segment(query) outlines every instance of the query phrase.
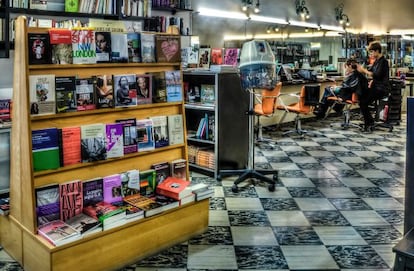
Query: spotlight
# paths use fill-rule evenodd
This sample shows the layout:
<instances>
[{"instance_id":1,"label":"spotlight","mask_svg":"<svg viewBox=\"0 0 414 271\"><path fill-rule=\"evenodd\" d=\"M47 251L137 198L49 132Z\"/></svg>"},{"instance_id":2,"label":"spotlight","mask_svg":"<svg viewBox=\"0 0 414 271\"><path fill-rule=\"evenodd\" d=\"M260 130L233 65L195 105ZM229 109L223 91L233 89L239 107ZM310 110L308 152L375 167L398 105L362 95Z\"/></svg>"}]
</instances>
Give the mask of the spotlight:
<instances>
[{"instance_id":1,"label":"spotlight","mask_svg":"<svg viewBox=\"0 0 414 271\"><path fill-rule=\"evenodd\" d=\"M306 6L305 0L296 0L295 5L296 3L296 11L297 15L299 15L304 19L308 19L310 18L310 14L309 10Z\"/></svg>"},{"instance_id":2,"label":"spotlight","mask_svg":"<svg viewBox=\"0 0 414 271\"><path fill-rule=\"evenodd\" d=\"M256 0L254 4L253 1L254 0L242 0L241 7L242 11L244 12L248 12L252 9L254 13L259 13L260 11L260 4L259 0Z\"/></svg>"},{"instance_id":3,"label":"spotlight","mask_svg":"<svg viewBox=\"0 0 414 271\"><path fill-rule=\"evenodd\" d=\"M341 25L350 26L350 20L348 16L344 13L343 12L344 5L343 3L336 7L335 10L335 15L336 19Z\"/></svg>"}]
</instances>

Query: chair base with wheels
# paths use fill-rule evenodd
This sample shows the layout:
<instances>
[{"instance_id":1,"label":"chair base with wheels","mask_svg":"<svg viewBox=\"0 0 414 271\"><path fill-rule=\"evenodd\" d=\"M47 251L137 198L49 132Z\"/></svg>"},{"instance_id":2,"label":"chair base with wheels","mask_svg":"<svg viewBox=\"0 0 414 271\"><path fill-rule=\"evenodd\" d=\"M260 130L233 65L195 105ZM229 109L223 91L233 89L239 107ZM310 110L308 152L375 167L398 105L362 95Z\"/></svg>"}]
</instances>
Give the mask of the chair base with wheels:
<instances>
[{"instance_id":1,"label":"chair base with wheels","mask_svg":"<svg viewBox=\"0 0 414 271\"><path fill-rule=\"evenodd\" d=\"M333 101L333 104L329 107L326 115L328 115L335 105L340 104L340 105L344 105L343 112L343 122L338 125L343 129L347 129L352 127L360 129L361 127L360 125L355 123L351 122L351 110L352 110L354 106L358 104L358 98L356 93L354 93L353 92L351 100L342 100L340 97L336 96L328 97L327 100L329 101ZM336 124L331 124L330 127L336 126Z\"/></svg>"},{"instance_id":2,"label":"chair base with wheels","mask_svg":"<svg viewBox=\"0 0 414 271\"><path fill-rule=\"evenodd\" d=\"M254 179L260 181L266 182L268 185L268 190L271 192L275 191L275 184L278 179L278 170L270 170L248 169L241 169L239 170L221 170L219 175L216 180L220 181L223 177L230 176L235 176L235 175L239 176L234 182L232 186L232 192L237 193L239 189L237 185L244 181L250 179ZM266 175L273 175L272 179L266 176Z\"/></svg>"}]
</instances>

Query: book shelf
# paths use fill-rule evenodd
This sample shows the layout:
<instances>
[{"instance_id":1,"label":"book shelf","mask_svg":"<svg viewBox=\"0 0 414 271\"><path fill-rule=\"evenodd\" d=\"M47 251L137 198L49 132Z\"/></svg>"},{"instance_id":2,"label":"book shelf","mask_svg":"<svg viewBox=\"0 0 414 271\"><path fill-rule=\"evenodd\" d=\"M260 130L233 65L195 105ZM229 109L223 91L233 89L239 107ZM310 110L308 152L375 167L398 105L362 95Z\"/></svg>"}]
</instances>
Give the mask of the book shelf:
<instances>
[{"instance_id":1,"label":"book shelf","mask_svg":"<svg viewBox=\"0 0 414 271\"><path fill-rule=\"evenodd\" d=\"M208 200L191 203L158 215L95 234L62 246L54 247L36 233L36 220L34 190L38 186L75 179L85 180L90 178L118 173L132 168L149 169L152 163L188 157L186 143L166 147L147 152L128 154L123 157L96 162L72 165L53 170L33 172L31 146L31 130L50 127L61 127L88 124L101 122L106 123L122 118L147 118L148 116L182 114L185 120L184 102L151 104L127 108L103 109L43 116L30 116L29 108L28 75L53 74L57 76L67 76L71 75L86 76L108 73L112 74L154 72L180 69L180 63L162 63L67 65L28 65L26 18L18 17L16 25L16 40L14 74L14 101L11 152L11 177L10 192L11 208L9 216L0 218L0 228L1 244L10 255L22 265L25 270L112 270L120 268L175 244L182 242L206 230L208 223Z\"/></svg>"}]
</instances>

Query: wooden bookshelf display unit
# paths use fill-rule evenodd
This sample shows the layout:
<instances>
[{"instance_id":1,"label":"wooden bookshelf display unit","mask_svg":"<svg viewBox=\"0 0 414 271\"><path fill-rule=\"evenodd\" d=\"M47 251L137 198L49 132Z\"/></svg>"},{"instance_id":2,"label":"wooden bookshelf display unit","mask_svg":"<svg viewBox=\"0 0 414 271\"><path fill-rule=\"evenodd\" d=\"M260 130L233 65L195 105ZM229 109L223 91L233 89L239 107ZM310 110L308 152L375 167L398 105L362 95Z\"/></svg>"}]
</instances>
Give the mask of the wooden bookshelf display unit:
<instances>
[{"instance_id":1,"label":"wooden bookshelf display unit","mask_svg":"<svg viewBox=\"0 0 414 271\"><path fill-rule=\"evenodd\" d=\"M120 118L146 118L150 116L179 114L183 115L185 125L184 102L141 105L136 107L92 110L88 112L77 112L52 115L31 117L29 110L28 76L38 74L54 74L58 76L76 75L85 77L100 74L117 74L155 72L180 69L180 63L139 63L75 65L28 65L26 18L18 17L16 25L16 41L14 69L14 99L11 153L11 185L10 189L11 209L9 216L0 218L1 244L9 254L21 264L25 270L115 270L173 245L177 244L205 231L208 225L208 200L188 204L152 217L129 223L119 227L92 235L65 245L55 247L36 234L36 220L34 190L38 186L75 179L87 180L94 177L112 174L135 168L148 169L152 163L187 157L187 145L183 144L165 147L146 152L129 154L120 158L91 163L85 163L39 172L33 172L31 148L31 130L52 127L61 127L97 123L109 123Z\"/></svg>"}]
</instances>

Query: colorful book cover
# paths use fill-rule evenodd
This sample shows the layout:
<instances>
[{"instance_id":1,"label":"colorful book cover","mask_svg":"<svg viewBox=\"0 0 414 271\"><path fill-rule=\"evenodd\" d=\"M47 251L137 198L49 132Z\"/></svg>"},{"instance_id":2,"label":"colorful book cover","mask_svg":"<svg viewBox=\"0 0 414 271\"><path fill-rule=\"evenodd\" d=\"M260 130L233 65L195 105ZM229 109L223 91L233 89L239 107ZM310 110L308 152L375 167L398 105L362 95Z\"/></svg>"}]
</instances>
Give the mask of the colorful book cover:
<instances>
[{"instance_id":1,"label":"colorful book cover","mask_svg":"<svg viewBox=\"0 0 414 271\"><path fill-rule=\"evenodd\" d=\"M50 43L49 34L47 33L28 33L28 48L27 46L29 53L29 65L38 64L51 64L52 62L52 52Z\"/></svg>"},{"instance_id":2,"label":"colorful book cover","mask_svg":"<svg viewBox=\"0 0 414 271\"><path fill-rule=\"evenodd\" d=\"M197 46L191 46L188 55L188 68L196 68L198 67L199 55L199 47Z\"/></svg>"},{"instance_id":3,"label":"colorful book cover","mask_svg":"<svg viewBox=\"0 0 414 271\"><path fill-rule=\"evenodd\" d=\"M83 206L83 196L82 183L80 180L71 181L59 184L60 206L60 217L63 222L70 218L82 212Z\"/></svg>"},{"instance_id":4,"label":"colorful book cover","mask_svg":"<svg viewBox=\"0 0 414 271\"><path fill-rule=\"evenodd\" d=\"M120 173L121 177L122 191L122 197L139 193L140 191L140 179L139 170L135 169L134 170L130 170L122 173Z\"/></svg>"},{"instance_id":5,"label":"colorful book cover","mask_svg":"<svg viewBox=\"0 0 414 271\"><path fill-rule=\"evenodd\" d=\"M66 223L72 227L82 235L85 235L93 231L95 231L95 229L100 228L101 223L96 219L89 216L83 213L81 213L67 220ZM99 229L98 232L102 230L103 229Z\"/></svg>"},{"instance_id":6,"label":"colorful book cover","mask_svg":"<svg viewBox=\"0 0 414 271\"><path fill-rule=\"evenodd\" d=\"M149 170L140 171L140 194L144 196L150 196L154 195L155 191L155 186L156 182L155 177L155 170L151 169L147 169Z\"/></svg>"},{"instance_id":7,"label":"colorful book cover","mask_svg":"<svg viewBox=\"0 0 414 271\"><path fill-rule=\"evenodd\" d=\"M75 82L76 82L75 76L70 76L68 77L55 77L56 102L56 113L72 112L77 111L76 98L76 86Z\"/></svg>"},{"instance_id":8,"label":"colorful book cover","mask_svg":"<svg viewBox=\"0 0 414 271\"><path fill-rule=\"evenodd\" d=\"M153 215L161 213L163 211L162 206L162 205L158 203L154 200L148 197L139 194L136 194L125 197L124 200L125 202L131 205L139 208L143 210L144 210L145 217L153 216Z\"/></svg>"},{"instance_id":9,"label":"colorful book cover","mask_svg":"<svg viewBox=\"0 0 414 271\"><path fill-rule=\"evenodd\" d=\"M96 106L98 108L113 108L114 106L114 100L113 87L112 76L106 75L97 75L96 78L95 88Z\"/></svg>"},{"instance_id":10,"label":"colorful book cover","mask_svg":"<svg viewBox=\"0 0 414 271\"><path fill-rule=\"evenodd\" d=\"M74 28L71 32L72 42L73 60L73 64L92 64L96 63L96 47L94 30L87 28Z\"/></svg>"},{"instance_id":11,"label":"colorful book cover","mask_svg":"<svg viewBox=\"0 0 414 271\"><path fill-rule=\"evenodd\" d=\"M82 162L92 162L101 160L105 160L107 158L106 143L106 137L105 124L96 123L98 124L81 125L81 150Z\"/></svg>"},{"instance_id":12,"label":"colorful book cover","mask_svg":"<svg viewBox=\"0 0 414 271\"><path fill-rule=\"evenodd\" d=\"M210 64L211 52L211 48L200 48L199 51L199 59L198 68L209 69Z\"/></svg>"},{"instance_id":13,"label":"colorful book cover","mask_svg":"<svg viewBox=\"0 0 414 271\"><path fill-rule=\"evenodd\" d=\"M148 151L151 150L155 149L155 145L153 131L153 121L150 119L139 119L141 120L137 120L136 124L137 134L138 152Z\"/></svg>"},{"instance_id":14,"label":"colorful book cover","mask_svg":"<svg viewBox=\"0 0 414 271\"><path fill-rule=\"evenodd\" d=\"M78 12L79 10L79 0L65 0L65 12Z\"/></svg>"},{"instance_id":15,"label":"colorful book cover","mask_svg":"<svg viewBox=\"0 0 414 271\"><path fill-rule=\"evenodd\" d=\"M211 51L211 64L214 65L222 65L223 63L223 58L222 53L223 55L223 49L221 48L212 48Z\"/></svg>"},{"instance_id":16,"label":"colorful book cover","mask_svg":"<svg viewBox=\"0 0 414 271\"><path fill-rule=\"evenodd\" d=\"M53 28L49 30L50 42L52 50L52 54L51 59L53 64L72 64L73 62L72 51L71 30L67 29L59 28Z\"/></svg>"},{"instance_id":17,"label":"colorful book cover","mask_svg":"<svg viewBox=\"0 0 414 271\"><path fill-rule=\"evenodd\" d=\"M169 145L182 144L184 143L184 135L183 122L183 118L181 114L178 114L174 115L170 115L167 117L168 121L168 131Z\"/></svg>"},{"instance_id":18,"label":"colorful book cover","mask_svg":"<svg viewBox=\"0 0 414 271\"><path fill-rule=\"evenodd\" d=\"M71 226L64 222L60 220L56 220L45 224L38 228L38 234L43 237L53 245L58 246L80 239L81 237L80 233Z\"/></svg>"},{"instance_id":19,"label":"colorful book cover","mask_svg":"<svg viewBox=\"0 0 414 271\"><path fill-rule=\"evenodd\" d=\"M155 144L155 148L157 148L164 147L169 145L168 132L168 121L167 116L163 115L165 116L154 116L149 118L153 121L153 131Z\"/></svg>"},{"instance_id":20,"label":"colorful book cover","mask_svg":"<svg viewBox=\"0 0 414 271\"><path fill-rule=\"evenodd\" d=\"M137 74L136 76L137 96L137 104L148 104L152 103L152 76L148 74Z\"/></svg>"},{"instance_id":21,"label":"colorful book cover","mask_svg":"<svg viewBox=\"0 0 414 271\"><path fill-rule=\"evenodd\" d=\"M224 59L224 63L225 65L229 65L234 66L234 67L238 65L238 59L239 49L237 48L226 48L225 51Z\"/></svg>"},{"instance_id":22,"label":"colorful book cover","mask_svg":"<svg viewBox=\"0 0 414 271\"><path fill-rule=\"evenodd\" d=\"M121 123L123 126L123 134L124 150L124 154L132 153L137 152L138 148L137 141L136 119L119 119L121 120L116 120L117 123Z\"/></svg>"},{"instance_id":23,"label":"colorful book cover","mask_svg":"<svg viewBox=\"0 0 414 271\"><path fill-rule=\"evenodd\" d=\"M111 60L112 49L111 48L111 32L100 32L96 31L95 33L96 49L96 61L97 63L101 63L110 62Z\"/></svg>"},{"instance_id":24,"label":"colorful book cover","mask_svg":"<svg viewBox=\"0 0 414 271\"><path fill-rule=\"evenodd\" d=\"M96 103L94 93L95 78L86 78L80 79L80 78L75 80L76 88L77 111L81 111L90 110L96 109Z\"/></svg>"},{"instance_id":25,"label":"colorful book cover","mask_svg":"<svg viewBox=\"0 0 414 271\"><path fill-rule=\"evenodd\" d=\"M49 185L35 188L36 208L37 223L38 227L52 221L60 219L60 205L59 188L59 184L53 184Z\"/></svg>"},{"instance_id":26,"label":"colorful book cover","mask_svg":"<svg viewBox=\"0 0 414 271\"><path fill-rule=\"evenodd\" d=\"M153 102L155 103L159 103L166 102L167 100L166 82L165 79L165 72L155 72L157 73L152 73L153 77Z\"/></svg>"},{"instance_id":27,"label":"colorful book cover","mask_svg":"<svg viewBox=\"0 0 414 271\"><path fill-rule=\"evenodd\" d=\"M52 169L56 169L60 167L59 139L59 134L57 128L48 128L46 129L32 130L32 147L33 169L34 171L38 171Z\"/></svg>"},{"instance_id":28,"label":"colorful book cover","mask_svg":"<svg viewBox=\"0 0 414 271\"><path fill-rule=\"evenodd\" d=\"M128 56L128 62L133 63L137 63L142 62L141 51L141 46L140 33L132 32L128 33L127 34Z\"/></svg>"},{"instance_id":29,"label":"colorful book cover","mask_svg":"<svg viewBox=\"0 0 414 271\"><path fill-rule=\"evenodd\" d=\"M125 33L111 32L111 46L112 50L111 57L111 62L120 63L127 63L128 61L128 49L127 34Z\"/></svg>"},{"instance_id":30,"label":"colorful book cover","mask_svg":"<svg viewBox=\"0 0 414 271\"><path fill-rule=\"evenodd\" d=\"M81 127L63 127L61 131L62 150L63 166L81 163Z\"/></svg>"},{"instance_id":31,"label":"colorful book cover","mask_svg":"<svg viewBox=\"0 0 414 271\"><path fill-rule=\"evenodd\" d=\"M180 36L176 35L156 35L155 37L156 51L156 61L159 63L173 63L180 62L181 60L181 55Z\"/></svg>"},{"instance_id":32,"label":"colorful book cover","mask_svg":"<svg viewBox=\"0 0 414 271\"><path fill-rule=\"evenodd\" d=\"M122 188L121 175L119 174L115 174L103 177L104 200L104 202L110 203L114 203L122 201Z\"/></svg>"},{"instance_id":33,"label":"colorful book cover","mask_svg":"<svg viewBox=\"0 0 414 271\"><path fill-rule=\"evenodd\" d=\"M123 149L124 145L123 140L123 125L120 123L112 123L110 124L106 124L106 142L107 154L107 158L111 158L120 157L124 155Z\"/></svg>"},{"instance_id":34,"label":"colorful book cover","mask_svg":"<svg viewBox=\"0 0 414 271\"><path fill-rule=\"evenodd\" d=\"M215 102L215 85L205 84L201 84L200 89L200 99L201 103L212 104L216 103Z\"/></svg>"},{"instance_id":35,"label":"colorful book cover","mask_svg":"<svg viewBox=\"0 0 414 271\"><path fill-rule=\"evenodd\" d=\"M104 226L104 229L106 224L110 224L116 222L117 220L121 220L125 218L126 212L121 208L112 204L103 201L97 203L93 205L86 206L83 210L84 213L94 218L99 220Z\"/></svg>"},{"instance_id":36,"label":"colorful book cover","mask_svg":"<svg viewBox=\"0 0 414 271\"><path fill-rule=\"evenodd\" d=\"M179 102L183 100L183 95L181 78L181 74L179 70L174 70L176 71L165 71L166 89L167 98L167 102Z\"/></svg>"},{"instance_id":37,"label":"colorful book cover","mask_svg":"<svg viewBox=\"0 0 414 271\"><path fill-rule=\"evenodd\" d=\"M127 74L123 75L113 75L113 82L115 90L115 107L128 107L137 105L137 96L136 75L134 74Z\"/></svg>"},{"instance_id":38,"label":"colorful book cover","mask_svg":"<svg viewBox=\"0 0 414 271\"><path fill-rule=\"evenodd\" d=\"M190 182L182 179L180 178L172 177L168 177L161 183L157 186L156 191L157 194L162 195L178 200L191 194L193 190L189 189L185 189L190 185Z\"/></svg>"},{"instance_id":39,"label":"colorful book cover","mask_svg":"<svg viewBox=\"0 0 414 271\"><path fill-rule=\"evenodd\" d=\"M172 161L171 162L171 177L173 177L179 179L188 180L187 175L187 160L185 159L177 159Z\"/></svg>"},{"instance_id":40,"label":"colorful book cover","mask_svg":"<svg viewBox=\"0 0 414 271\"><path fill-rule=\"evenodd\" d=\"M155 56L155 35L153 34L145 33L141 33L141 50L142 62L145 63L151 63L156 61Z\"/></svg>"},{"instance_id":41,"label":"colorful book cover","mask_svg":"<svg viewBox=\"0 0 414 271\"><path fill-rule=\"evenodd\" d=\"M156 187L161 183L168 177L171 176L171 172L170 163L166 161L165 161L163 162L162 162L154 164L151 165L151 169L154 169L155 171L155 175L156 181L155 185Z\"/></svg>"},{"instance_id":42,"label":"colorful book cover","mask_svg":"<svg viewBox=\"0 0 414 271\"><path fill-rule=\"evenodd\" d=\"M103 201L104 197L103 180L101 177L97 177L92 179L86 180L82 182L83 198L83 207L84 207L96 204L99 202Z\"/></svg>"},{"instance_id":43,"label":"colorful book cover","mask_svg":"<svg viewBox=\"0 0 414 271\"><path fill-rule=\"evenodd\" d=\"M11 99L0 99L0 122L3 121L10 121L11 119Z\"/></svg>"},{"instance_id":44,"label":"colorful book cover","mask_svg":"<svg viewBox=\"0 0 414 271\"><path fill-rule=\"evenodd\" d=\"M51 74L46 75L29 75L30 109L31 115L41 115L54 114L56 106L55 81L55 75Z\"/></svg>"}]
</instances>

